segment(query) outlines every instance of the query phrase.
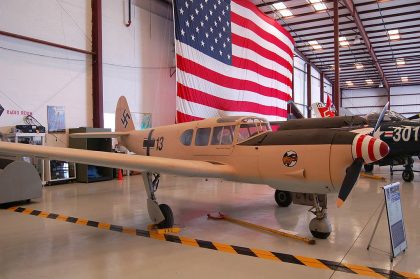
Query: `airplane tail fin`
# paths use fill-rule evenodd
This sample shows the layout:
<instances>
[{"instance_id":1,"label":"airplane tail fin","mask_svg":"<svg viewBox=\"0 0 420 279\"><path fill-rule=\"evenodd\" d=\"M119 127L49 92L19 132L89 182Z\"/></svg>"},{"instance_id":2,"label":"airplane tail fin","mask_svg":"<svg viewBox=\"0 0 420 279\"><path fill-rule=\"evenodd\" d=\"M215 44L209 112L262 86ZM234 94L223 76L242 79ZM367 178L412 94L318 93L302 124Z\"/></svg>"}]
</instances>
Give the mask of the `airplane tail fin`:
<instances>
[{"instance_id":1,"label":"airplane tail fin","mask_svg":"<svg viewBox=\"0 0 420 279\"><path fill-rule=\"evenodd\" d=\"M135 130L135 128L131 112L130 111L127 100L124 96L121 96L118 101L115 114L115 131L118 132L129 132L127 131Z\"/></svg>"}]
</instances>

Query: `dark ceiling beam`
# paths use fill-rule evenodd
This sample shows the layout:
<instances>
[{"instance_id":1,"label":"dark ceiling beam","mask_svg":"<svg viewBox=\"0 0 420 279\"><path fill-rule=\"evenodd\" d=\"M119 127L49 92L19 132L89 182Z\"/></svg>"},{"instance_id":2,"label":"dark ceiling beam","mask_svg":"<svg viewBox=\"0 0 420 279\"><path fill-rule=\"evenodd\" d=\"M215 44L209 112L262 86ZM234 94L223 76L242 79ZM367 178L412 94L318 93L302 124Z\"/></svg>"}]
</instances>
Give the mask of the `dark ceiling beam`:
<instances>
[{"instance_id":1,"label":"dark ceiling beam","mask_svg":"<svg viewBox=\"0 0 420 279\"><path fill-rule=\"evenodd\" d=\"M405 64L404 66L398 66L392 65L386 66L382 65L383 70L387 72L387 71L394 70L406 71L407 70L419 70L420 72L420 65L409 65Z\"/></svg>"},{"instance_id":2,"label":"dark ceiling beam","mask_svg":"<svg viewBox=\"0 0 420 279\"><path fill-rule=\"evenodd\" d=\"M418 2L412 2L414 3L409 3L398 5L390 6L386 7L382 7L379 9L369 9L362 11L358 11L359 15L364 14L379 12L383 11L400 9L405 8L416 6L420 6L420 3ZM356 7L358 6L356 3Z\"/></svg>"},{"instance_id":3,"label":"dark ceiling beam","mask_svg":"<svg viewBox=\"0 0 420 279\"><path fill-rule=\"evenodd\" d=\"M404 20L395 21L391 22L387 22L385 23L387 26L390 25L404 23L408 23L408 25L404 26L399 26L398 28L401 30L407 29L418 28L420 27L420 24L409 24L411 23L415 21L416 20L410 19L406 19ZM370 34L378 33L387 31L382 28L381 29L375 30L367 30L367 33ZM377 25L383 27L383 23L379 24ZM366 24L365 28L367 26Z\"/></svg>"},{"instance_id":4,"label":"dark ceiling beam","mask_svg":"<svg viewBox=\"0 0 420 279\"><path fill-rule=\"evenodd\" d=\"M369 56L369 53L367 53L364 51L362 52L354 52L342 54L340 53L340 57L357 56L355 55L365 56L365 55ZM320 54L316 55L316 57L320 59L321 58L328 58L335 54L331 53L322 53L322 55ZM315 55L308 55L306 56L310 59L314 57L315 57ZM340 52L341 52L342 49L340 49Z\"/></svg>"},{"instance_id":5,"label":"dark ceiling beam","mask_svg":"<svg viewBox=\"0 0 420 279\"><path fill-rule=\"evenodd\" d=\"M104 126L103 96L103 72L102 49L102 0L91 0L92 16L92 49L95 54L94 59L92 66L92 85L93 107L93 128L103 128Z\"/></svg>"},{"instance_id":6,"label":"dark ceiling beam","mask_svg":"<svg viewBox=\"0 0 420 279\"><path fill-rule=\"evenodd\" d=\"M322 21L331 20L331 17L328 16L328 17L317 18L306 20L301 21L293 22L290 23L286 22L285 26L293 26L302 24L306 24L311 23L318 22ZM347 13L346 14L342 14L338 16L341 18L349 17L352 15ZM349 22L340 22L340 24L352 23L352 21L347 21ZM297 15L294 17L298 17L301 15ZM286 20L289 18L283 18ZM291 16L290 18L292 18Z\"/></svg>"},{"instance_id":7,"label":"dark ceiling beam","mask_svg":"<svg viewBox=\"0 0 420 279\"><path fill-rule=\"evenodd\" d=\"M344 0L344 4L349 10L352 15L353 18L361 36L364 41L366 46L377 69L379 74L382 78L383 84L388 93L390 92L390 88L384 73L379 62L376 60L378 60L374 50L371 44L362 22L354 4L352 0Z\"/></svg>"}]
</instances>

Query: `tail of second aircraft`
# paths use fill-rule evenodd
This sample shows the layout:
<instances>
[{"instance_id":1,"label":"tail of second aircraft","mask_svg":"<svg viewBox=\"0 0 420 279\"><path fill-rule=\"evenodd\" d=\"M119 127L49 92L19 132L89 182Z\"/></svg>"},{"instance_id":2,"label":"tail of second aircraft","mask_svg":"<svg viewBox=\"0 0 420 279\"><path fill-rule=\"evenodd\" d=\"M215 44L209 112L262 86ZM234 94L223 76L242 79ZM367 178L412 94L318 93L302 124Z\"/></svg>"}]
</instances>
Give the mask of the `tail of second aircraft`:
<instances>
[{"instance_id":1,"label":"tail of second aircraft","mask_svg":"<svg viewBox=\"0 0 420 279\"><path fill-rule=\"evenodd\" d=\"M135 128L131 112L130 111L127 100L124 96L121 96L118 101L116 108L115 117L115 131L118 132L126 132L134 130Z\"/></svg>"},{"instance_id":2,"label":"tail of second aircraft","mask_svg":"<svg viewBox=\"0 0 420 279\"><path fill-rule=\"evenodd\" d=\"M317 103L312 104L312 109L313 109L315 113L315 117L320 118L330 117L334 117L335 115L335 109L333 104L329 96L327 98L327 103L325 104L319 102Z\"/></svg>"}]
</instances>

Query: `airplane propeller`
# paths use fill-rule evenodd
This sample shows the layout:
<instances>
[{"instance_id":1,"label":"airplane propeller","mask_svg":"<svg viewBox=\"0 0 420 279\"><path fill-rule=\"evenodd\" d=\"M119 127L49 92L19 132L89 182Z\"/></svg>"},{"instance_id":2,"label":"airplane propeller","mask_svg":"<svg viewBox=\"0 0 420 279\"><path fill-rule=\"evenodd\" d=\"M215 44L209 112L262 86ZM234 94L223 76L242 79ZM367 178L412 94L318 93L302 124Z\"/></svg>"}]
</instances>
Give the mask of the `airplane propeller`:
<instances>
[{"instance_id":1,"label":"airplane propeller","mask_svg":"<svg viewBox=\"0 0 420 279\"><path fill-rule=\"evenodd\" d=\"M356 183L360 173L362 167L365 161L361 158L356 158L353 162L346 170L346 174L339 192L337 202L336 200L337 207L341 207L353 188Z\"/></svg>"},{"instance_id":2,"label":"airplane propeller","mask_svg":"<svg viewBox=\"0 0 420 279\"><path fill-rule=\"evenodd\" d=\"M375 131L376 132L383 120L387 109L389 105L389 102L387 102L383 108L376 123L374 128L372 132L371 131L371 135L373 135Z\"/></svg>"}]
</instances>

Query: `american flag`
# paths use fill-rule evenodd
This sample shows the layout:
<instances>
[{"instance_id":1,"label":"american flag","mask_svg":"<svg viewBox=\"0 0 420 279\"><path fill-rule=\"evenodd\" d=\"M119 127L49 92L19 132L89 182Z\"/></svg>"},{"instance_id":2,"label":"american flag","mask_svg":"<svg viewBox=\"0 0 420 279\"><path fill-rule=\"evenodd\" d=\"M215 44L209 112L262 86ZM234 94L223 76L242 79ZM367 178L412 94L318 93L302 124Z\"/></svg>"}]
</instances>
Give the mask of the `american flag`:
<instances>
[{"instance_id":1,"label":"american flag","mask_svg":"<svg viewBox=\"0 0 420 279\"><path fill-rule=\"evenodd\" d=\"M271 121L284 120L287 116L287 106L292 90L293 56L294 41L290 34L276 22L259 11L255 5L246 0L175 0L174 5L176 45L177 77L177 122L184 122L219 116L246 115L262 116Z\"/></svg>"}]
</instances>

